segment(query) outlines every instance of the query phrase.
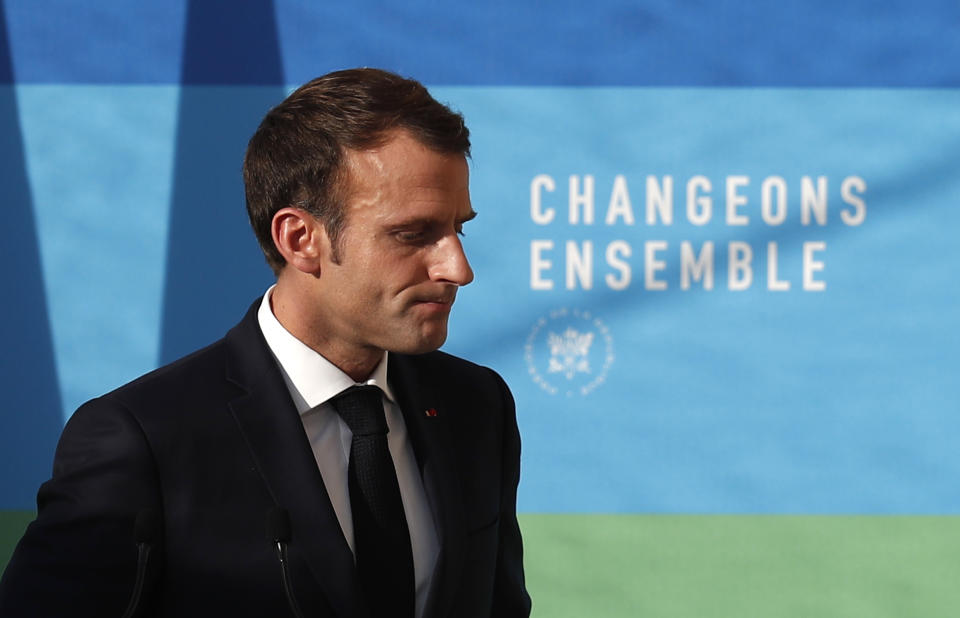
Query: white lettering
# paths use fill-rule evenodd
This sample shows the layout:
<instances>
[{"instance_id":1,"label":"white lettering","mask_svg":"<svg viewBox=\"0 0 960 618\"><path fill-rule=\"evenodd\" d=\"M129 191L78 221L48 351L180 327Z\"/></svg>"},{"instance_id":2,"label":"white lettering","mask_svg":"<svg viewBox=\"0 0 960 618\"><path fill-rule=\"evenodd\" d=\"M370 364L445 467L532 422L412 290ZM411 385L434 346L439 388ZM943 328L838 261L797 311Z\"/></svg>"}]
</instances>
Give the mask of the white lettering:
<instances>
[{"instance_id":1,"label":"white lettering","mask_svg":"<svg viewBox=\"0 0 960 618\"><path fill-rule=\"evenodd\" d=\"M615 290L624 290L629 286L631 279L631 270L629 264L618 256L630 257L632 253L632 249L628 243L622 240L616 240L609 244L606 250L606 263L620 273L620 277L616 278L612 273L608 273L605 277L605 281L609 288Z\"/></svg>"},{"instance_id":2,"label":"white lettering","mask_svg":"<svg viewBox=\"0 0 960 618\"><path fill-rule=\"evenodd\" d=\"M691 279L699 282L702 278L704 290L712 290L714 283L714 244L711 240L703 243L699 256L695 257L691 244L684 240L681 244L681 290L689 290Z\"/></svg>"},{"instance_id":3,"label":"white lettering","mask_svg":"<svg viewBox=\"0 0 960 618\"><path fill-rule=\"evenodd\" d=\"M555 215L555 211L552 207L544 211L542 205L542 191L553 192L556 188L554 180L551 176L545 174L541 174L534 177L531 183L530 190L530 212L532 221L539 225L546 225L553 221Z\"/></svg>"},{"instance_id":4,"label":"white lettering","mask_svg":"<svg viewBox=\"0 0 960 618\"><path fill-rule=\"evenodd\" d=\"M651 175L646 177L646 225L655 225L658 213L663 225L671 225L673 221L673 177L668 175L663 177L662 185L658 184L656 177Z\"/></svg>"},{"instance_id":5,"label":"white lettering","mask_svg":"<svg viewBox=\"0 0 960 618\"><path fill-rule=\"evenodd\" d=\"M710 180L704 176L698 175L691 178L687 183L686 200L687 217L690 223L700 226L704 225L710 221L712 217L712 200L708 193L712 191L712 186ZM704 191L708 195L698 195L698 191Z\"/></svg>"},{"instance_id":6,"label":"white lettering","mask_svg":"<svg viewBox=\"0 0 960 618\"><path fill-rule=\"evenodd\" d=\"M574 226L580 222L580 208L582 205L583 211L583 224L594 224L594 177L591 175L585 175L583 181L584 188L581 194L580 187L579 176L572 174L569 178L569 194L568 198L569 208L569 223Z\"/></svg>"},{"instance_id":7,"label":"white lettering","mask_svg":"<svg viewBox=\"0 0 960 618\"><path fill-rule=\"evenodd\" d=\"M581 252L575 241L567 241L566 246L566 289L574 290L578 279L581 289L588 290L592 289L593 256L593 242L584 240Z\"/></svg>"},{"instance_id":8,"label":"white lettering","mask_svg":"<svg viewBox=\"0 0 960 618\"><path fill-rule=\"evenodd\" d=\"M626 225L634 225L635 221L631 203L627 188L626 178L622 175L617 175L614 180L611 196L605 219L605 224L610 225L615 224L618 217L621 217Z\"/></svg>"},{"instance_id":9,"label":"white lettering","mask_svg":"<svg viewBox=\"0 0 960 618\"><path fill-rule=\"evenodd\" d=\"M772 226L780 225L785 221L787 214L787 186L785 181L782 177L776 176L766 177L761 186L761 211L762 217L765 223ZM774 212L773 201L773 195L774 189L776 192L776 209Z\"/></svg>"},{"instance_id":10,"label":"white lettering","mask_svg":"<svg viewBox=\"0 0 960 618\"><path fill-rule=\"evenodd\" d=\"M812 183L812 179L808 176L803 176L801 180L801 223L805 226L810 225L812 212L817 224L822 226L827 224L827 179L824 175L817 178L817 185L815 189Z\"/></svg>"},{"instance_id":11,"label":"white lettering","mask_svg":"<svg viewBox=\"0 0 960 618\"><path fill-rule=\"evenodd\" d=\"M767 289L773 291L789 291L791 282L778 279L778 247L777 242L772 241L768 242L767 259Z\"/></svg>"},{"instance_id":12,"label":"white lettering","mask_svg":"<svg viewBox=\"0 0 960 618\"><path fill-rule=\"evenodd\" d=\"M866 183L860 176L852 176L844 179L841 185L841 194L843 201L852 206L853 206L853 212L846 210L841 211L840 216L843 223L849 226L859 226L864 222L866 215L866 205L861 196L867 191Z\"/></svg>"},{"instance_id":13,"label":"white lettering","mask_svg":"<svg viewBox=\"0 0 960 618\"><path fill-rule=\"evenodd\" d=\"M814 272L824 271L824 262L820 261L814 259L814 251L826 251L826 243L822 241L803 242L803 289L806 291L824 291L826 288L826 282L814 280Z\"/></svg>"},{"instance_id":14,"label":"white lettering","mask_svg":"<svg viewBox=\"0 0 960 618\"><path fill-rule=\"evenodd\" d=\"M553 288L553 281L542 277L544 271L549 270L552 266L552 262L542 256L542 252L552 250L554 246L553 240L532 240L530 247L530 259L531 263L530 284L532 290L549 290Z\"/></svg>"},{"instance_id":15,"label":"white lettering","mask_svg":"<svg viewBox=\"0 0 960 618\"><path fill-rule=\"evenodd\" d=\"M751 246L747 243L739 241L733 241L728 244L728 289L735 291L740 291L748 289L752 285L753 273L751 265L753 253Z\"/></svg>"},{"instance_id":16,"label":"white lettering","mask_svg":"<svg viewBox=\"0 0 960 618\"><path fill-rule=\"evenodd\" d=\"M657 259L656 253L667 249L668 245L666 241L649 241L645 243L645 290L667 290L667 285L666 281L656 279L656 273L665 269L666 265L664 261Z\"/></svg>"},{"instance_id":17,"label":"white lettering","mask_svg":"<svg viewBox=\"0 0 960 618\"><path fill-rule=\"evenodd\" d=\"M745 176L728 176L726 180L726 224L732 226L743 226L748 225L749 219L746 215L738 214L737 209L747 203L747 198L737 192L740 187L746 187L749 183L749 177Z\"/></svg>"}]
</instances>

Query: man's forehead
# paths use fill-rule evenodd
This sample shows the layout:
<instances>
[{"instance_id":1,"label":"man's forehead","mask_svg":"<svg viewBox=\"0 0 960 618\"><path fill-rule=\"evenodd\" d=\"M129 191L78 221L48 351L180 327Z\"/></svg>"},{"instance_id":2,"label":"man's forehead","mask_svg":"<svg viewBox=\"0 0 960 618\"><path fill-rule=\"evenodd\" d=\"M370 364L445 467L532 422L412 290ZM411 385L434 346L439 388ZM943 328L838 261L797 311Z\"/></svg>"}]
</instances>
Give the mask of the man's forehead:
<instances>
[{"instance_id":1,"label":"man's forehead","mask_svg":"<svg viewBox=\"0 0 960 618\"><path fill-rule=\"evenodd\" d=\"M456 153L444 153L435 151L404 132L379 146L364 150L349 150L345 151L344 182L354 194L398 184L407 188L449 190L469 190L469 169L465 155Z\"/></svg>"}]
</instances>

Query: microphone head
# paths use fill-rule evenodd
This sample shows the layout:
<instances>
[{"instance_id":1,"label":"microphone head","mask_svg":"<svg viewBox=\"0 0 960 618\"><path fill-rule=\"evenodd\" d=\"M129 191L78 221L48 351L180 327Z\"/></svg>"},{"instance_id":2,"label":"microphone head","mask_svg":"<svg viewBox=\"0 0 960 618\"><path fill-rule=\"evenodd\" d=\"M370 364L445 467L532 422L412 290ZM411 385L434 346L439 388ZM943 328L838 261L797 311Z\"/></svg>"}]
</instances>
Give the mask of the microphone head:
<instances>
[{"instance_id":1,"label":"microphone head","mask_svg":"<svg viewBox=\"0 0 960 618\"><path fill-rule=\"evenodd\" d=\"M136 517L134 527L134 541L138 544L153 544L156 540L158 536L160 528L160 519L156 510L148 508L139 511Z\"/></svg>"},{"instance_id":2,"label":"microphone head","mask_svg":"<svg viewBox=\"0 0 960 618\"><path fill-rule=\"evenodd\" d=\"M267 511L266 526L267 539L272 543L281 542L289 542L291 537L291 527L289 515L287 510L279 506L275 506Z\"/></svg>"}]
</instances>

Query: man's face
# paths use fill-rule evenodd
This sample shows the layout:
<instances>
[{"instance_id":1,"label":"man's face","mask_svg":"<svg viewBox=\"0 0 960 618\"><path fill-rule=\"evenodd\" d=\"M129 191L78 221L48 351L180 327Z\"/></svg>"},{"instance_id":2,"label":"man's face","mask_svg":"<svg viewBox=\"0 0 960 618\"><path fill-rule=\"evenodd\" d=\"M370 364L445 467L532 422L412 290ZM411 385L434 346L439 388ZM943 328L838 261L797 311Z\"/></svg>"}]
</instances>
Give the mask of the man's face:
<instances>
[{"instance_id":1,"label":"man's face","mask_svg":"<svg viewBox=\"0 0 960 618\"><path fill-rule=\"evenodd\" d=\"M473 276L459 238L463 224L475 215L470 203L468 166L463 155L437 154L403 131L398 131L384 146L370 151L348 151L346 157L346 225L339 239L339 263L325 258L318 280L321 289L318 298L327 340L342 352L363 354L382 349L402 353L421 353L437 349L446 339L448 318L458 287L472 282Z\"/></svg>"}]
</instances>

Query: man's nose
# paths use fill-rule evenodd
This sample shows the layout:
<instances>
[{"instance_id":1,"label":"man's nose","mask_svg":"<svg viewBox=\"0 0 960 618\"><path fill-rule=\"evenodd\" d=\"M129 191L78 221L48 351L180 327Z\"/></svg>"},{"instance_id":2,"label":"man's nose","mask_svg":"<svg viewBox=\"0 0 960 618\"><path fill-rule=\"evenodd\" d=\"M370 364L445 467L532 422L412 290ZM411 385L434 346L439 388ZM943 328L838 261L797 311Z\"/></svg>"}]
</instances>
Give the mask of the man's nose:
<instances>
[{"instance_id":1,"label":"man's nose","mask_svg":"<svg viewBox=\"0 0 960 618\"><path fill-rule=\"evenodd\" d=\"M474 275L463 249L459 236L451 235L443 238L437 249L435 260L431 266L429 275L432 280L452 283L462 287L473 281Z\"/></svg>"}]
</instances>

